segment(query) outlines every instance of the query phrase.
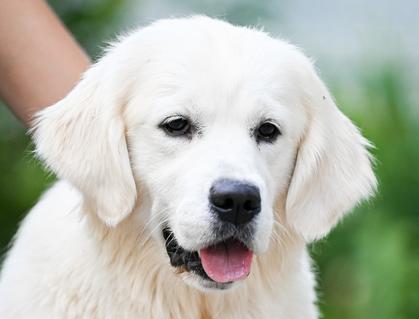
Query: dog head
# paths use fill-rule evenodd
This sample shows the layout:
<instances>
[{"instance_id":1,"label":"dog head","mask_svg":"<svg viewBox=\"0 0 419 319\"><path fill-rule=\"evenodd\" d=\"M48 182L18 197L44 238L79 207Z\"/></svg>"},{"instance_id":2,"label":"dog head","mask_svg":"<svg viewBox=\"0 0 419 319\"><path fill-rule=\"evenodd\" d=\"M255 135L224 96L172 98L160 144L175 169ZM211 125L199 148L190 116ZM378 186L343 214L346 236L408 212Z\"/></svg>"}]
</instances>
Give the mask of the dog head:
<instances>
[{"instance_id":1,"label":"dog head","mask_svg":"<svg viewBox=\"0 0 419 319\"><path fill-rule=\"evenodd\" d=\"M34 138L38 154L59 177L69 180L83 193L85 203L111 228L132 212L137 198L145 199L139 214L147 215L146 225L174 267L180 267L188 272L187 281L201 288L228 288L249 274L253 254L262 254L268 249L279 199L285 212L282 227L308 242L322 237L358 202L372 193L376 183L367 149L368 143L353 124L339 111L325 86L317 75L310 61L294 46L258 31L203 17L186 19L163 20L135 32L119 41L90 69L72 92L61 101L38 114L34 126Z\"/></svg>"}]
</instances>

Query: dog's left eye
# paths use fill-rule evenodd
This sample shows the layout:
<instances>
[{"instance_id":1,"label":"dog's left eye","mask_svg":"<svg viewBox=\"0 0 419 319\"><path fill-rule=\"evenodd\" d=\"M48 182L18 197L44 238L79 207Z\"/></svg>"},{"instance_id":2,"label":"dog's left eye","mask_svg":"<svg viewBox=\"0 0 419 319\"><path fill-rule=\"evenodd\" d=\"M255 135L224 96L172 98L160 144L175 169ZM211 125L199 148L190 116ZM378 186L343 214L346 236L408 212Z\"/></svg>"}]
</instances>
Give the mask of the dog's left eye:
<instances>
[{"instance_id":1,"label":"dog's left eye","mask_svg":"<svg viewBox=\"0 0 419 319\"><path fill-rule=\"evenodd\" d=\"M167 119L161 123L160 127L164 129L167 134L171 136L180 136L189 134L191 131L191 125L189 120L185 118L180 116L175 116L177 117L172 117Z\"/></svg>"},{"instance_id":2,"label":"dog's left eye","mask_svg":"<svg viewBox=\"0 0 419 319\"><path fill-rule=\"evenodd\" d=\"M281 133L278 127L274 124L270 122L265 122L261 124L256 128L255 135L259 143L260 141L267 142L273 142Z\"/></svg>"}]
</instances>

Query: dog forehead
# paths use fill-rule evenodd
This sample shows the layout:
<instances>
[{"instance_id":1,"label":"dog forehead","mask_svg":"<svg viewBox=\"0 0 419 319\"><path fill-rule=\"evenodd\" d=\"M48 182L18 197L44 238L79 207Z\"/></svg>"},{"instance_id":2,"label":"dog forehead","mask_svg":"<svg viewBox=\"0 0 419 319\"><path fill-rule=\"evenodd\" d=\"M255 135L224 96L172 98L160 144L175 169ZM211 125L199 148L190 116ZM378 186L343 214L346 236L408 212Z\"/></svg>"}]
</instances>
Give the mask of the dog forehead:
<instances>
[{"instance_id":1,"label":"dog forehead","mask_svg":"<svg viewBox=\"0 0 419 319\"><path fill-rule=\"evenodd\" d=\"M298 49L282 40L274 39L258 30L234 26L226 22L205 17L195 17L184 19L172 19L160 21L144 29L141 29L128 41L135 44L135 50L128 51L131 55L137 50L138 55L130 60L143 60L135 73L134 88L130 96L138 101L135 105L150 105L149 109L153 112L171 105L175 108L184 105L204 111L217 111L221 108L226 111L239 107L241 113L251 110L263 110L268 105L283 101L283 105L298 105L298 78L310 62ZM148 100L153 100L152 103L144 103Z\"/></svg>"},{"instance_id":2,"label":"dog forehead","mask_svg":"<svg viewBox=\"0 0 419 319\"><path fill-rule=\"evenodd\" d=\"M197 84L211 82L213 77L217 78L220 84L240 82L249 78L261 80L270 78L277 75L275 69L280 68L282 76L287 77L290 72L301 67L303 60L307 60L296 47L280 39L274 39L262 31L245 27L235 26L223 21L206 17L199 16L191 18L160 20L150 26L136 31L122 43L120 52L125 55L125 60L137 61L138 71L145 73L153 79L169 80L174 77L178 80L184 76L184 80L191 79Z\"/></svg>"}]
</instances>

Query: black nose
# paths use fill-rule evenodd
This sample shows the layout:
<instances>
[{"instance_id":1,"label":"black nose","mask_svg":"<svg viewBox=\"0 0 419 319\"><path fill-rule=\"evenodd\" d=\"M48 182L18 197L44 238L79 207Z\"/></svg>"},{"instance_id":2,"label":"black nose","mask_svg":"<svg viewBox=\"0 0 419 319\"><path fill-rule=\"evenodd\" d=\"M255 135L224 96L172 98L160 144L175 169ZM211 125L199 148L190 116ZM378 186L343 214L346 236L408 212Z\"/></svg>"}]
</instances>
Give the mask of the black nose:
<instances>
[{"instance_id":1,"label":"black nose","mask_svg":"<svg viewBox=\"0 0 419 319\"><path fill-rule=\"evenodd\" d=\"M235 180L229 179L222 179L217 181L211 186L209 199L212 210L217 213L218 217L220 220L238 225L241 224L245 224L251 221L261 210L261 202L259 189L253 185Z\"/></svg>"}]
</instances>

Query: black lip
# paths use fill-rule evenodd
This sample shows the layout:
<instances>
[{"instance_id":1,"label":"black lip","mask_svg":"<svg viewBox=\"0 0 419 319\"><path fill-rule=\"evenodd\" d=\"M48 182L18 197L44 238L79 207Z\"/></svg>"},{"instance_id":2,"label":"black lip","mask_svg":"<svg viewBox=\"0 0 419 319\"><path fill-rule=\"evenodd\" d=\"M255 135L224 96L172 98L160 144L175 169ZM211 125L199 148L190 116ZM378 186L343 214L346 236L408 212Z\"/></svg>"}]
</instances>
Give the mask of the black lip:
<instances>
[{"instance_id":1,"label":"black lip","mask_svg":"<svg viewBox=\"0 0 419 319\"><path fill-rule=\"evenodd\" d=\"M197 251L188 251L181 247L178 243L172 231L167 226L162 231L165 242L166 250L168 255L170 259L170 264L174 267L188 271L194 273L198 275L202 278L206 280L214 282L206 273L202 265L201 260Z\"/></svg>"}]
</instances>

